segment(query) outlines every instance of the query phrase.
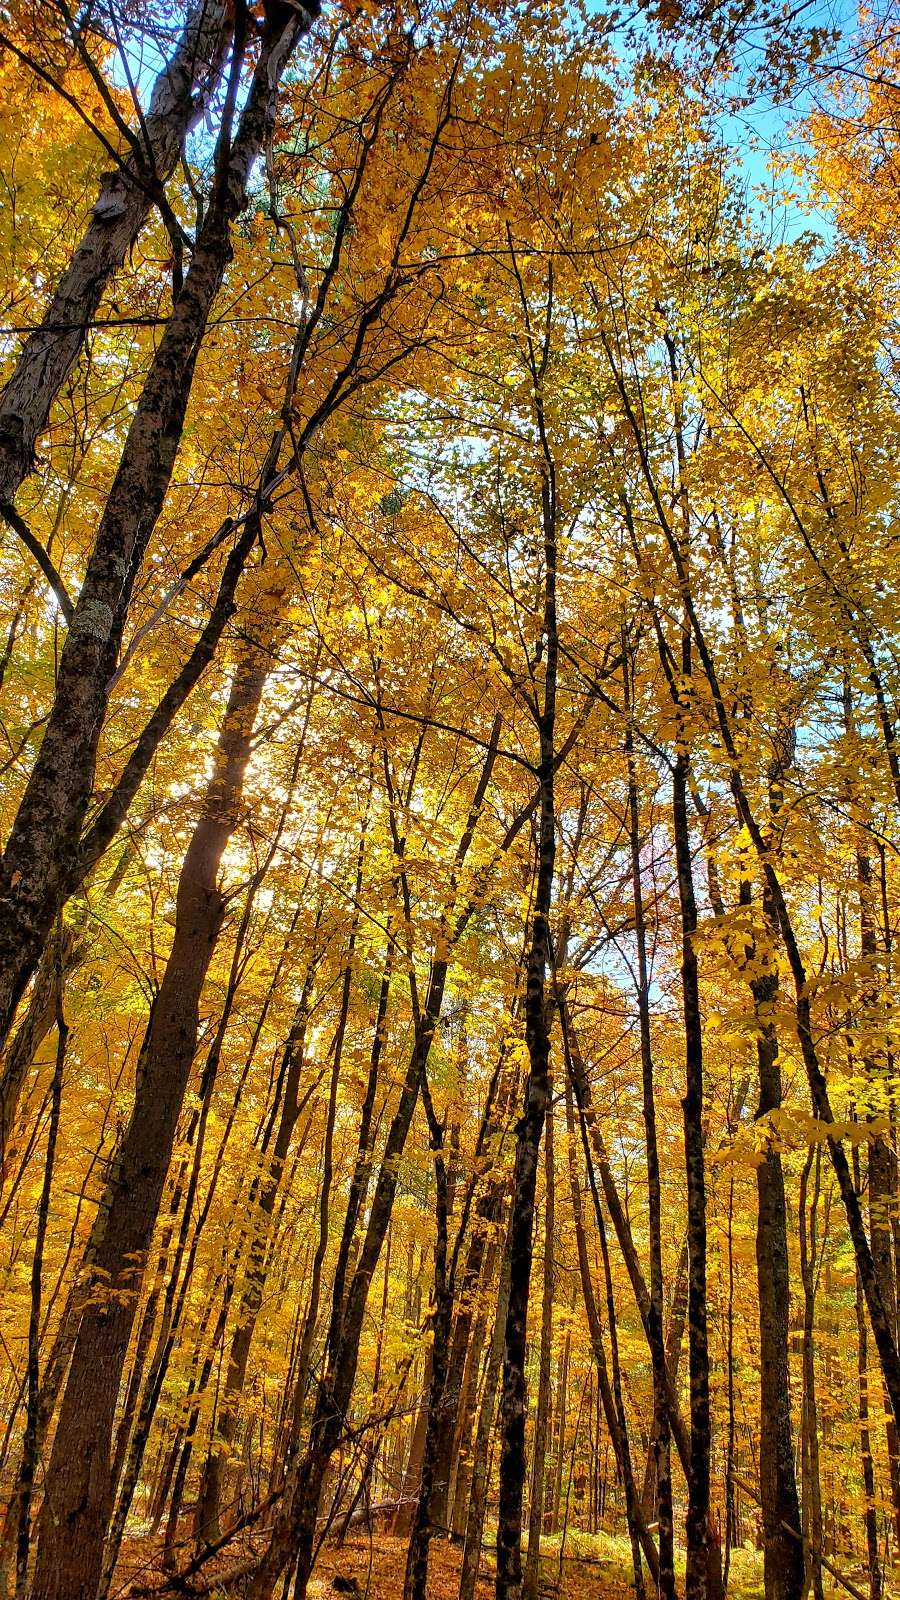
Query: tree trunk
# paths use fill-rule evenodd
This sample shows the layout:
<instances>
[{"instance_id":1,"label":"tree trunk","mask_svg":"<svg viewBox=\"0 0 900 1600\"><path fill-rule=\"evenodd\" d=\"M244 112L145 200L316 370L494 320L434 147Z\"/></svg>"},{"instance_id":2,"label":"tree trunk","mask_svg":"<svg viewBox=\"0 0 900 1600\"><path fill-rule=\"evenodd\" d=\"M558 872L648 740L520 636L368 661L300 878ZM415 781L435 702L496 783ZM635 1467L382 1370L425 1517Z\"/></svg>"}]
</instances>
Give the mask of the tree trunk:
<instances>
[{"instance_id":1,"label":"tree trunk","mask_svg":"<svg viewBox=\"0 0 900 1600\"><path fill-rule=\"evenodd\" d=\"M488 1254L485 1267L483 1295L468 1346L453 1441L452 1456L450 1531L453 1540L460 1543L464 1540L473 1475L473 1433L478 1405L478 1382L488 1325L487 1297L494 1282L500 1252L495 1242Z\"/></svg>"},{"instance_id":2,"label":"tree trunk","mask_svg":"<svg viewBox=\"0 0 900 1600\"><path fill-rule=\"evenodd\" d=\"M555 1174L553 1140L553 1112L548 1087L548 1102L545 1137L545 1192L543 1285L537 1404L533 1438L527 1551L523 1585L523 1600L537 1600L540 1566L540 1547L543 1522L545 1491L545 1472L551 1397L551 1372L553 1325L555 1197L554 1192Z\"/></svg>"},{"instance_id":3,"label":"tree trunk","mask_svg":"<svg viewBox=\"0 0 900 1600\"><path fill-rule=\"evenodd\" d=\"M110 680L117 659L134 583L168 488L182 431L199 347L231 253L231 225L245 203L250 175L271 123L278 81L300 31L299 10L281 38L262 48L232 147L220 152L217 181L188 272L142 390L97 533L60 662L54 698L44 736L9 836L0 868L0 1042L6 1039L16 1006L39 960L50 928L69 890L69 878L93 784L97 749L105 719Z\"/></svg>"},{"instance_id":4,"label":"tree trunk","mask_svg":"<svg viewBox=\"0 0 900 1600\"><path fill-rule=\"evenodd\" d=\"M273 1523L268 1549L256 1566L248 1584L249 1600L268 1600L274 1585L289 1561L295 1561L295 1600L304 1600L314 1555L315 1531L326 1469L344 1431L356 1374L360 1340L369 1290L390 1221L397 1186L399 1161L402 1156L441 1012L452 950L470 922L476 903L471 897L462 911L455 916L455 899L459 875L470 849L495 764L502 720L497 715L481 774L451 868L449 904L442 923L439 950L433 956L424 1006L414 1005L415 1023L413 1050L387 1136L361 1250L346 1293L339 1300L335 1278L323 1373L318 1384L307 1448L296 1453L286 1476L284 1492ZM349 1199L360 1209L369 1157L361 1142ZM346 1273L358 1212L348 1208L337 1262ZM291 1434L296 1441L301 1423L303 1394L295 1392ZM402 863L402 850L394 839L395 860ZM510 842L515 835L511 827L505 837Z\"/></svg>"},{"instance_id":5,"label":"tree trunk","mask_svg":"<svg viewBox=\"0 0 900 1600\"><path fill-rule=\"evenodd\" d=\"M706 1204L704 1162L702 1025L695 940L697 920L687 816L687 756L679 751L673 777L673 821L682 933L682 994L684 1018L686 1087L683 1109L688 1206L689 1275L688 1304L691 1434L686 1531L687 1543L685 1600L707 1600L707 1579L711 1441L706 1284Z\"/></svg>"},{"instance_id":6,"label":"tree trunk","mask_svg":"<svg viewBox=\"0 0 900 1600\"><path fill-rule=\"evenodd\" d=\"M444 1132L434 1110L426 1073L422 1074L422 1098L427 1117L435 1171L435 1202L434 1301L431 1370L420 1484L408 1551L403 1594L405 1600L426 1600L430 1543L432 1530L431 1503L437 1454L438 1434L436 1420L444 1401L452 1310L452 1284L448 1271L448 1215L450 1203L447 1172L444 1157Z\"/></svg>"},{"instance_id":7,"label":"tree trunk","mask_svg":"<svg viewBox=\"0 0 900 1600\"><path fill-rule=\"evenodd\" d=\"M569 1401L569 1369L571 1350L571 1327L567 1325L559 1368L555 1451L551 1498L549 1507L545 1515L545 1529L550 1534L556 1533L560 1523L566 1440L567 1408ZM572 1307L573 1311L576 1302L573 1294ZM573 1452L575 1442L573 1437Z\"/></svg>"},{"instance_id":8,"label":"tree trunk","mask_svg":"<svg viewBox=\"0 0 900 1600\"><path fill-rule=\"evenodd\" d=\"M413 1524L416 1501L420 1486L429 1412L429 1398L432 1386L432 1347L426 1350L422 1383L421 1403L417 1408L401 1483L398 1508L391 1524L392 1538L409 1539Z\"/></svg>"},{"instance_id":9,"label":"tree trunk","mask_svg":"<svg viewBox=\"0 0 900 1600\"><path fill-rule=\"evenodd\" d=\"M892 1154L886 1137L879 1133L868 1144L869 1216L869 1232L874 1266L884 1308L895 1330L897 1326L897 1297L891 1238L891 1218L896 1209L895 1178ZM860 950L864 959L873 960L877 957L875 926L869 902L872 875L870 858L859 847L856 854L857 876L860 900ZM900 1441L896 1422L892 1413L889 1394L885 1391L885 1429L892 1498L895 1546L900 1551ZM866 1058L865 1065L867 1076L875 1079L878 1075L875 1062Z\"/></svg>"},{"instance_id":10,"label":"tree trunk","mask_svg":"<svg viewBox=\"0 0 900 1600\"><path fill-rule=\"evenodd\" d=\"M557 570L557 490L555 468L548 444L543 411L542 384L535 350L530 345L536 431L544 452L541 467L541 517L544 555L542 641L544 656L543 704L537 717L539 741L539 814L536 882L526 971L525 1038L529 1061L522 1114L517 1130L510 1236L510 1291L507 1313L501 1403L501 1444L497 1540L496 1600L522 1600L521 1534L526 1463L525 1446L526 1402L525 1360L532 1257L537 1166L548 1098L550 1043L550 1014L547 1003L546 975L551 962L550 910L552 905L556 846L556 821L554 789L558 647L556 600ZM549 300L541 373L549 355L551 292Z\"/></svg>"},{"instance_id":11,"label":"tree trunk","mask_svg":"<svg viewBox=\"0 0 900 1600\"><path fill-rule=\"evenodd\" d=\"M61 929L57 952L56 999L57 1049L51 1096L51 1109L45 1165L39 1204L31 1276L31 1296L28 1338L26 1423L16 1500L17 1525L16 1600L26 1600L28 1589L32 1494L39 1457L40 1390L39 1383L39 1351L41 1324L43 1253L49 1212L57 1140L59 1131L63 1078L68 1032L62 1009L62 972Z\"/></svg>"},{"instance_id":12,"label":"tree trunk","mask_svg":"<svg viewBox=\"0 0 900 1600\"><path fill-rule=\"evenodd\" d=\"M89 941L72 927L63 924L56 938L45 946L25 1012L0 1066L0 1190L3 1185L11 1155L10 1145L14 1131L19 1098L27 1073L41 1044L56 1024L58 973L60 965L66 977L89 949Z\"/></svg>"},{"instance_id":13,"label":"tree trunk","mask_svg":"<svg viewBox=\"0 0 900 1600\"><path fill-rule=\"evenodd\" d=\"M659 1600L675 1600L674 1545L670 1443L671 1433L666 1395L666 1357L663 1322L664 1291L662 1259L662 1208L660 1170L657 1136L650 1007L650 990L640 853L640 821L637 782L633 752L633 735L630 721L626 729L626 755L628 767L629 828L633 901L637 955L637 990L642 1078L642 1097L647 1165L650 1286L648 1309L648 1332L653 1378L653 1418L645 1488L652 1473L655 1489L659 1550ZM623 677L632 697L627 666Z\"/></svg>"},{"instance_id":14,"label":"tree trunk","mask_svg":"<svg viewBox=\"0 0 900 1600\"><path fill-rule=\"evenodd\" d=\"M185 855L178 887L174 939L161 986L153 1006L137 1066L134 1108L99 1209L90 1252L95 1291L84 1310L74 1347L45 1485L33 1600L93 1600L100 1577L104 1539L113 1509L113 1427L118 1390L140 1292L143 1265L150 1244L196 1046L200 996L223 919L225 903L216 883L222 856L238 822L242 787L253 727L266 676L267 660L252 650L235 673L204 808Z\"/></svg>"},{"instance_id":15,"label":"tree trunk","mask_svg":"<svg viewBox=\"0 0 900 1600\"><path fill-rule=\"evenodd\" d=\"M803 1474L802 1532L805 1561L805 1590L811 1585L816 1600L823 1600L822 1562L823 1546L823 1531L819 1453L819 1424L817 1403L814 1346L816 1267L816 1217L820 1178L820 1150L810 1146L801 1178L799 1201L799 1240L800 1270L804 1296L802 1360L803 1366L802 1462ZM808 1183L814 1166L815 1172L813 1199L807 1206Z\"/></svg>"},{"instance_id":16,"label":"tree trunk","mask_svg":"<svg viewBox=\"0 0 900 1600\"><path fill-rule=\"evenodd\" d=\"M758 1204L756 1247L760 1342L760 1421L759 1472L763 1525L766 1600L800 1600L803 1589L802 1546L787 1530L800 1527L800 1510L795 1471L788 1352L790 1304L789 1263L785 1191L781 1157L772 1132L756 1170ZM778 1041L773 1015L779 989L773 955L767 951L767 969L751 981L757 1029L757 1056L759 1076L758 1121L781 1107L782 1091ZM767 928L774 935L771 899L764 891L763 908Z\"/></svg>"},{"instance_id":17,"label":"tree trunk","mask_svg":"<svg viewBox=\"0 0 900 1600\"><path fill-rule=\"evenodd\" d=\"M106 286L123 263L180 158L187 132L200 120L220 80L229 34L229 7L220 0L199 0L192 5L178 46L157 79L132 152L105 177L86 230L58 284L39 326L28 336L0 397L0 505L12 505L22 481L33 469L36 444L47 423L51 406L81 351Z\"/></svg>"},{"instance_id":18,"label":"tree trunk","mask_svg":"<svg viewBox=\"0 0 900 1600\"><path fill-rule=\"evenodd\" d=\"M315 1532L326 1470L343 1433L356 1373L360 1339L371 1280L378 1263L396 1192L399 1162L411 1124L421 1080L440 1013L448 968L445 961L433 964L428 993L399 1100L388 1134L371 1207L363 1246L342 1308L333 1304L329 1346L333 1338L337 1356L330 1360L318 1384L308 1446L296 1454L288 1470L283 1496L273 1522L269 1546L248 1583L250 1600L268 1600L274 1585L289 1560L295 1560L295 1600L304 1600L312 1562ZM299 1427L300 1414L295 1400L294 1431Z\"/></svg>"},{"instance_id":19,"label":"tree trunk","mask_svg":"<svg viewBox=\"0 0 900 1600\"><path fill-rule=\"evenodd\" d=\"M462 1440L470 1432L472 1415L472 1347L479 1321L474 1302L479 1298L481 1278L493 1279L496 1250L493 1228L499 1214L501 1187L493 1183L479 1202L474 1228L470 1239L451 1338L444 1395L437 1423L437 1443L431 1515L435 1529L446 1530L451 1520L452 1487Z\"/></svg>"},{"instance_id":20,"label":"tree trunk","mask_svg":"<svg viewBox=\"0 0 900 1600\"><path fill-rule=\"evenodd\" d=\"M603 1409L625 1495L626 1515L634 1555L634 1542L638 1540L655 1582L659 1584L659 1561L657 1551L638 1497L633 1475L627 1425L610 1383L599 1312L594 1291L584 1225L582 1199L576 1154L572 1072L567 1046L567 1079L566 1106L569 1176L582 1293ZM579 1104L579 1116L586 1161L588 1157L585 1135L583 1107ZM592 1201L599 1217L599 1197L591 1182Z\"/></svg>"},{"instance_id":21,"label":"tree trunk","mask_svg":"<svg viewBox=\"0 0 900 1600\"><path fill-rule=\"evenodd\" d=\"M200 1487L196 1520L197 1541L213 1542L221 1535L220 1514L225 1472L230 1451L236 1437L240 1418L240 1404L254 1332L262 1305L268 1261L268 1243L277 1194L294 1130L301 1110L299 1091L304 1061L305 1038L314 970L311 962L293 1024L283 1050L283 1092L278 1127L268 1169L250 1200L255 1212L245 1281L228 1359L223 1396L216 1422L216 1438L208 1452Z\"/></svg>"},{"instance_id":22,"label":"tree trunk","mask_svg":"<svg viewBox=\"0 0 900 1600\"><path fill-rule=\"evenodd\" d=\"M495 1319L484 1379L481 1402L473 1452L471 1483L458 1600L474 1600L482 1546L487 1501L490 1441L493 1431L499 1381L503 1357L509 1288L509 1252L507 1248L503 1253Z\"/></svg>"},{"instance_id":23,"label":"tree trunk","mask_svg":"<svg viewBox=\"0 0 900 1600\"><path fill-rule=\"evenodd\" d=\"M870 1600L882 1600L882 1579L879 1552L876 1491L869 1422L867 1333L864 1296L857 1271L856 1297L855 1301L857 1328L858 1409L865 1503L863 1519L865 1527ZM854 1175L858 1191L861 1187L859 1151L856 1146L853 1153Z\"/></svg>"}]
</instances>

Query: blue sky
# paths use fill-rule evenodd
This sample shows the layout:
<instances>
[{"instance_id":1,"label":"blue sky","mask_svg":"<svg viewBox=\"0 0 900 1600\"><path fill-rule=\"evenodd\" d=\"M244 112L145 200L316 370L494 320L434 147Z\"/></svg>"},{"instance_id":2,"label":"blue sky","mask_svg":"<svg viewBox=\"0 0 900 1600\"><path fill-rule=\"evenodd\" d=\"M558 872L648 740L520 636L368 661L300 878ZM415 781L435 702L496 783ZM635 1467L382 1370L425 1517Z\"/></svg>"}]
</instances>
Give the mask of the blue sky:
<instances>
[{"instance_id":1,"label":"blue sky","mask_svg":"<svg viewBox=\"0 0 900 1600\"><path fill-rule=\"evenodd\" d=\"M761 229L772 243L789 242L808 230L820 233L826 241L832 232L829 217L815 208L794 177L774 171L771 154L803 147L803 119L814 106L817 93L806 82L787 102L777 103L768 93L755 93L750 103L737 110L722 109L715 118L738 174L745 180L748 202ZM111 65L111 75L126 88L129 74L145 105L163 60L151 28L143 38L139 29L129 29L123 39L128 58L128 75L120 61ZM858 13L856 0L802 0L790 10L798 25L837 31L845 42L853 37ZM728 87L736 94L744 93L761 65L763 36L751 24ZM186 5L182 3L170 5L172 41L183 23ZM194 140L202 147L204 128L194 134Z\"/></svg>"}]
</instances>

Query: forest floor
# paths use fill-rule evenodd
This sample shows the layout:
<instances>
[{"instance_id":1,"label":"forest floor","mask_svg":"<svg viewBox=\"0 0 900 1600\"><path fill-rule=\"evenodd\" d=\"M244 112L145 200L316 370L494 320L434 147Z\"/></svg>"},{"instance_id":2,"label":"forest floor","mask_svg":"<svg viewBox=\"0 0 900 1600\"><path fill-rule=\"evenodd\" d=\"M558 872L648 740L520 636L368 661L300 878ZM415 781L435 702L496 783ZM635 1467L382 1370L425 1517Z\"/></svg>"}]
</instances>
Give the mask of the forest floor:
<instances>
[{"instance_id":1,"label":"forest floor","mask_svg":"<svg viewBox=\"0 0 900 1600\"><path fill-rule=\"evenodd\" d=\"M542 1539L540 1600L632 1600L629 1542L624 1537L571 1531L567 1537L564 1563L560 1572L560 1536ZM341 1545L328 1540L320 1550L308 1590L309 1600L337 1600L341 1594L356 1600L401 1600L408 1541L378 1532L371 1536L357 1532ZM110 1600L146 1600L193 1593L217 1600L224 1592L216 1587L216 1579L253 1557L253 1545L239 1542L220 1554L194 1580L197 1590L185 1584L179 1592L163 1571L160 1541L136 1537L125 1541ZM436 1537L432 1544L429 1569L429 1600L458 1600L461 1550ZM732 1551L729 1585L731 1600L764 1600L762 1552L748 1544ZM488 1531L476 1593L478 1600L494 1600L494 1566L492 1542ZM860 1591L867 1585L861 1568L845 1555L842 1566ZM825 1575L825 1600L847 1600L847 1594ZM900 1600L900 1586L887 1582L884 1594ZM230 1595L240 1596L240 1581ZM683 1573L683 1564L676 1556L676 1567Z\"/></svg>"},{"instance_id":2,"label":"forest floor","mask_svg":"<svg viewBox=\"0 0 900 1600\"><path fill-rule=\"evenodd\" d=\"M331 1600L337 1593L332 1584L335 1577L355 1579L361 1600L398 1600L402 1593L408 1541L379 1536L372 1544L365 1538L345 1542L343 1548L323 1547L309 1590L310 1600ZM630 1590L614 1558L601 1557L565 1563L562 1586L558 1588L558 1548L541 1562L541 1593L571 1600L623 1600ZM433 1600L457 1600L462 1553L442 1540L436 1540L431 1547L429 1593ZM479 1600L494 1596L494 1566L492 1554L486 1547L476 1592Z\"/></svg>"},{"instance_id":3,"label":"forest floor","mask_svg":"<svg viewBox=\"0 0 900 1600\"><path fill-rule=\"evenodd\" d=\"M408 1542L379 1532L372 1537L361 1533L347 1539L343 1545L327 1541L320 1551L308 1589L309 1600L336 1600L342 1595L354 1600L401 1600ZM623 1537L573 1532L568 1535L562 1573L559 1562L559 1536L542 1541L541 1600L629 1600L633 1595L628 1541ZM135 1539L125 1542L110 1600L171 1596L176 1592L168 1583L160 1562L161 1550L155 1540ZM429 1572L429 1600L457 1600L462 1551L437 1538L431 1545ZM749 1545L732 1551L729 1594L735 1600L764 1600L762 1553ZM181 1594L198 1593L219 1600L216 1578L253 1553L249 1545L218 1557L195 1582L200 1585L196 1591L185 1585ZM485 1545L476 1593L478 1600L494 1600L494 1553L488 1540ZM847 1595L826 1576L825 1600L847 1600ZM865 1590L863 1574L853 1567L853 1580ZM884 1594L900 1597L900 1589L888 1583ZM845 1572L852 1570L845 1557ZM240 1595L240 1585L230 1593Z\"/></svg>"},{"instance_id":4,"label":"forest floor","mask_svg":"<svg viewBox=\"0 0 900 1600\"><path fill-rule=\"evenodd\" d=\"M365 1535L348 1538L342 1546L327 1542L320 1551L308 1589L309 1600L338 1600L339 1594L357 1596L359 1600L401 1600L408 1541L379 1533L371 1540ZM632 1593L617 1547L627 1556L627 1541L578 1539L577 1560L571 1560L568 1548L561 1587L559 1583L559 1540L550 1541L546 1556L541 1563L541 1595L553 1600L624 1600ZM158 1551L150 1551L146 1540L125 1541L112 1595L117 1600L133 1595L164 1595L166 1579L158 1560ZM429 1600L457 1600L462 1552L442 1540L432 1542L429 1569ZM486 1545L476 1592L478 1600L487 1600L494 1595L494 1552ZM215 1600L215 1569L206 1568L205 1578L210 1587L206 1592ZM222 1572L234 1566L235 1552L229 1559L221 1558ZM356 1589L345 1587L355 1581Z\"/></svg>"}]
</instances>

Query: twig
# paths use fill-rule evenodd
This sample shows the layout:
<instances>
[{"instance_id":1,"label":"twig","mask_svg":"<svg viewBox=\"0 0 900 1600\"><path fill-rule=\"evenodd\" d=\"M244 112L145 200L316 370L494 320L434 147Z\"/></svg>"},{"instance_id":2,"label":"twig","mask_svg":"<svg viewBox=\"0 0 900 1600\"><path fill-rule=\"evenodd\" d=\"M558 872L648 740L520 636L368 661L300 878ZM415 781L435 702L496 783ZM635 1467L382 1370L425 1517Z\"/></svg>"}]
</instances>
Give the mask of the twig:
<instances>
[{"instance_id":1,"label":"twig","mask_svg":"<svg viewBox=\"0 0 900 1600\"><path fill-rule=\"evenodd\" d=\"M50 556L23 519L11 504L0 502L0 514L17 535L37 563L52 588L67 625L71 626L74 608L62 579Z\"/></svg>"}]
</instances>

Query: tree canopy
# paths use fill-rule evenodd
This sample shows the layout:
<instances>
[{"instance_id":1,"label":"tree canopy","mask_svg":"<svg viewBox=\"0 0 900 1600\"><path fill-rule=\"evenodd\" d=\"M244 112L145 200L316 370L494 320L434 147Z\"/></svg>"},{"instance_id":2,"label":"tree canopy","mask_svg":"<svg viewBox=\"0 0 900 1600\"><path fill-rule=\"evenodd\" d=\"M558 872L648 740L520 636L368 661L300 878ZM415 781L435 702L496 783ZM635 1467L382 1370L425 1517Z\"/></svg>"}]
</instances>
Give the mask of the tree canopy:
<instances>
[{"instance_id":1,"label":"tree canopy","mask_svg":"<svg viewBox=\"0 0 900 1600\"><path fill-rule=\"evenodd\" d=\"M540 1594L883 1600L900 1583L900 1088L895 965L900 923L900 270L896 218L898 43L893 11L664 4L630 13L554 0L273 0L13 1L0 7L0 524L0 1592L13 1600L114 1600L131 1594L536 1598Z\"/></svg>"}]
</instances>

